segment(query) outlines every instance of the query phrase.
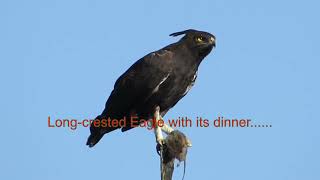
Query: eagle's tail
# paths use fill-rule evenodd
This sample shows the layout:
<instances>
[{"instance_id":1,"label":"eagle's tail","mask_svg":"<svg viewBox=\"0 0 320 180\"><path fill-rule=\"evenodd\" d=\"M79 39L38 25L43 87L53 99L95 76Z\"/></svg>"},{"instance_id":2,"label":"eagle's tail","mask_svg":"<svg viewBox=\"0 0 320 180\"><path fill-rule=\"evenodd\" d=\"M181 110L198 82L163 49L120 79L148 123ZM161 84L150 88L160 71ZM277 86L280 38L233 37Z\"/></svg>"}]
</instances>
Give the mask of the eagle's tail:
<instances>
[{"instance_id":1,"label":"eagle's tail","mask_svg":"<svg viewBox=\"0 0 320 180\"><path fill-rule=\"evenodd\" d=\"M87 145L91 148L92 147L100 141L100 139L104 136L99 133L91 133L91 134L88 138L86 145Z\"/></svg>"}]
</instances>

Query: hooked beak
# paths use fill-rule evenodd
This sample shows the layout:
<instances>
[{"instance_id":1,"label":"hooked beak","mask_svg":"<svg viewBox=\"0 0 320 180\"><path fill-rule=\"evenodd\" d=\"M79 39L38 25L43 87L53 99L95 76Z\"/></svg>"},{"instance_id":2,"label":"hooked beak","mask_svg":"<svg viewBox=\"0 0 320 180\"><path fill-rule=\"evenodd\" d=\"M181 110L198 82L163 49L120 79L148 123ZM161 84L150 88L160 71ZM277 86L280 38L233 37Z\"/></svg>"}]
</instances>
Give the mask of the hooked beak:
<instances>
[{"instance_id":1,"label":"hooked beak","mask_svg":"<svg viewBox=\"0 0 320 180\"><path fill-rule=\"evenodd\" d=\"M215 48L216 47L215 38L214 37L210 37L209 41L211 45L212 44Z\"/></svg>"}]
</instances>

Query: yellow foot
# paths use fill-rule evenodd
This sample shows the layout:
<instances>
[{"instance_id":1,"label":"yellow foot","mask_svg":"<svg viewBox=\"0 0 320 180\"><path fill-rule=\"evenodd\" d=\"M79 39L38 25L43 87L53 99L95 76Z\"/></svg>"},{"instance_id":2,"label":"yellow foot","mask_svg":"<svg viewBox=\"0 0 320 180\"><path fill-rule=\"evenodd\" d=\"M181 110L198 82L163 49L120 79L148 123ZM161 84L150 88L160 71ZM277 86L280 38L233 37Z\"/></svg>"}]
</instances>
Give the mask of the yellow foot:
<instances>
[{"instance_id":1,"label":"yellow foot","mask_svg":"<svg viewBox=\"0 0 320 180\"><path fill-rule=\"evenodd\" d=\"M156 140L157 144L160 144L158 145L163 146L165 141L165 139L163 138L157 138Z\"/></svg>"}]
</instances>

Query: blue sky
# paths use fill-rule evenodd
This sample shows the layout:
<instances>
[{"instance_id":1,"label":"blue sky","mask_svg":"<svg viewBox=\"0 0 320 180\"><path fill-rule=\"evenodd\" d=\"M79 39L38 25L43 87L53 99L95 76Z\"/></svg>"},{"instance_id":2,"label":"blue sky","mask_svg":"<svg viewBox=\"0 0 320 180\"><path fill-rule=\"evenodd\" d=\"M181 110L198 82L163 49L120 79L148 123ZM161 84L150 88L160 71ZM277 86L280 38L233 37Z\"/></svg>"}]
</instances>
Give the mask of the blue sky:
<instances>
[{"instance_id":1,"label":"blue sky","mask_svg":"<svg viewBox=\"0 0 320 180\"><path fill-rule=\"evenodd\" d=\"M96 147L89 149L85 144L89 132L88 128L80 127L73 131L67 128L47 128L47 117L56 118L93 118L100 113L116 79L135 61L146 54L178 40L179 38L168 37L170 33L191 28L211 32L217 36L217 49L203 61L200 67L196 84L190 92L166 115L165 119L186 116L193 118L200 116L212 120L219 116L230 118L248 118L257 124L272 124L273 128L178 128L189 136L193 143L188 155L186 179L222 179L269 180L300 179L315 180L320 179L319 166L320 159L319 106L319 70L320 50L319 1L276 0L262 1L237 0L161 1L109 1L95 0L17 1L1 0L0 5L0 44L1 74L4 84L1 89L2 139L0 169L0 179L32 179L36 180L75 179L147 179L159 177L159 160L155 150L155 141L153 133L142 128L137 128L126 133L116 132L106 135ZM174 175L175 179L182 177L182 168L177 168Z\"/></svg>"}]
</instances>

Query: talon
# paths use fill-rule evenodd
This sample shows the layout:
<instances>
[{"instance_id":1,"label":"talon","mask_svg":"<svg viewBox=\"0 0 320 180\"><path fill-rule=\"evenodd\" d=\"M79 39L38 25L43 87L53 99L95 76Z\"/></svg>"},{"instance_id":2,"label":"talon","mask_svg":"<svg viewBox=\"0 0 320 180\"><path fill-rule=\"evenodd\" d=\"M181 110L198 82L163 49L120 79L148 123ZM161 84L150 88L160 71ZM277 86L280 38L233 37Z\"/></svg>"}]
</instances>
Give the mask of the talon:
<instances>
[{"instance_id":1,"label":"talon","mask_svg":"<svg viewBox=\"0 0 320 180\"><path fill-rule=\"evenodd\" d=\"M155 141L157 141L157 145L158 144L161 146L163 146L165 141L163 138L160 138Z\"/></svg>"},{"instance_id":2,"label":"talon","mask_svg":"<svg viewBox=\"0 0 320 180\"><path fill-rule=\"evenodd\" d=\"M161 153L160 155L162 147L160 144L157 144L156 146L156 150L158 155L161 156Z\"/></svg>"},{"instance_id":3,"label":"talon","mask_svg":"<svg viewBox=\"0 0 320 180\"><path fill-rule=\"evenodd\" d=\"M160 154L161 150L163 150L165 143L164 139L158 139L157 142L156 149L159 156L162 156Z\"/></svg>"}]
</instances>

